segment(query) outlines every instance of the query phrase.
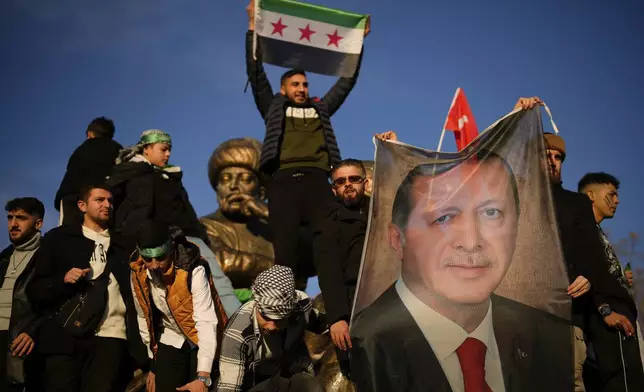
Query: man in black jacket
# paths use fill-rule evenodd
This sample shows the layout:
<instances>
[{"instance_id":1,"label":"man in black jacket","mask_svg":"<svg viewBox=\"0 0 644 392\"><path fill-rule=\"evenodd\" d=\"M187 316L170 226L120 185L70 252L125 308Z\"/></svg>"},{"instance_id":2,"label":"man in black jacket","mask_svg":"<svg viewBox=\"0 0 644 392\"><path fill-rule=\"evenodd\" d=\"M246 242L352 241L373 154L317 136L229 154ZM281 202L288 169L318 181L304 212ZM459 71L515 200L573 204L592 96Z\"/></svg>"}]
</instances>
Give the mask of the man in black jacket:
<instances>
[{"instance_id":1,"label":"man in black jacket","mask_svg":"<svg viewBox=\"0 0 644 392\"><path fill-rule=\"evenodd\" d=\"M596 301L597 311L592 312L589 322L589 337L594 349L600 378L598 391L637 391L644 390L644 375L639 349L638 334L636 330L637 309L631 293L627 278L609 240L599 225L605 219L612 219L619 203L618 190L620 183L614 176L604 173L588 173L579 181L578 190L589 198L592 203L592 210L598 230L599 250L602 260L598 270L605 278L597 283L600 296ZM627 390L625 384L629 385Z\"/></svg>"},{"instance_id":2,"label":"man in black jacket","mask_svg":"<svg viewBox=\"0 0 644 392\"><path fill-rule=\"evenodd\" d=\"M81 192L81 200L77 203L84 216L84 223L76 226L64 225L48 232L35 259L35 275L26 289L30 299L45 316L51 316L43 323L38 335L39 351L44 357L44 390L51 392L122 392L132 376L134 368L147 366L147 354L139 335L136 314L130 286L128 259L133 246L107 229L112 210L112 195L104 186L87 185ZM77 294L84 293L105 273L109 274L101 319L95 329L80 337L72 333L69 326L65 327L56 314L68 308L63 306L68 301L76 301ZM93 295L85 300L95 304L97 297Z\"/></svg>"},{"instance_id":3,"label":"man in black jacket","mask_svg":"<svg viewBox=\"0 0 644 392\"><path fill-rule=\"evenodd\" d=\"M0 347L9 348L4 355L0 355L0 390L7 391L39 391L37 383L39 377L35 372L38 367L34 351L36 332L43 319L36 316L25 293L25 287L32 278L34 271L32 260L40 245L42 227L45 210L43 203L34 197L15 198L6 204L9 238L12 244L0 253Z\"/></svg>"},{"instance_id":4,"label":"man in black jacket","mask_svg":"<svg viewBox=\"0 0 644 392\"><path fill-rule=\"evenodd\" d=\"M104 117L100 117L93 120L88 126L86 132L87 139L74 151L69 160L65 175L56 194L54 206L60 211L61 217L59 224L71 224L75 226L82 224L83 218L76 205L79 197L78 193L82 186L93 183L103 182L110 172L122 147L119 143L113 140L115 129L113 121Z\"/></svg>"},{"instance_id":5,"label":"man in black jacket","mask_svg":"<svg viewBox=\"0 0 644 392\"><path fill-rule=\"evenodd\" d=\"M348 322L350 318L362 254L367 225L369 206L369 198L365 197L365 187L368 181L362 161L347 158L334 167L331 173L333 191L338 199L330 205L328 214L315 231L314 238L314 260L319 279L320 288L324 299L327 319L330 326L331 338L336 347L342 372L347 376L349 367L347 350L351 348L351 341Z\"/></svg>"},{"instance_id":6,"label":"man in black jacket","mask_svg":"<svg viewBox=\"0 0 644 392\"><path fill-rule=\"evenodd\" d=\"M276 262L289 267L293 270L299 287L305 286L307 277L313 275L313 269L306 257L299 261L298 250L301 226L314 228L323 218L324 208L333 198L328 182L329 171L340 162L341 157L330 119L343 103L355 85L358 76L360 63L352 78L340 78L328 93L321 99L309 97L309 86L305 72L301 70L290 70L282 76L279 94L274 94L262 65L261 44L253 53L254 12L252 3L247 9L249 17L249 30L246 37L246 51L247 71L256 105L266 124L266 130L260 160L260 169L266 176L272 176L268 186L268 195L270 216L269 223L273 236Z\"/></svg>"}]
</instances>

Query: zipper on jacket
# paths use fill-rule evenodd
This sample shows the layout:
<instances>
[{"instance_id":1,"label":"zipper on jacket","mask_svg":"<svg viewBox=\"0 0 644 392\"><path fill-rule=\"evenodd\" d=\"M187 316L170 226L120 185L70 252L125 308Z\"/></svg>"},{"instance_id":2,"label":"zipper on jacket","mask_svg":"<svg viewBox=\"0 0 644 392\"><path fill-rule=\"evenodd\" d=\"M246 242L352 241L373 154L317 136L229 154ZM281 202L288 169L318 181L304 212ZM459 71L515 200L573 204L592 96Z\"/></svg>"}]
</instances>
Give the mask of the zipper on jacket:
<instances>
[{"instance_id":1,"label":"zipper on jacket","mask_svg":"<svg viewBox=\"0 0 644 392\"><path fill-rule=\"evenodd\" d=\"M151 345L152 343L156 344L156 338L154 328L154 321L152 312L152 308L148 300L144 294L143 288L139 278L137 274L135 273L136 280L142 295L143 299L147 306L148 310L148 314L150 325L151 332L152 332L150 337L151 341ZM149 347L153 354L153 357L156 357L156 354L152 351L153 347Z\"/></svg>"}]
</instances>

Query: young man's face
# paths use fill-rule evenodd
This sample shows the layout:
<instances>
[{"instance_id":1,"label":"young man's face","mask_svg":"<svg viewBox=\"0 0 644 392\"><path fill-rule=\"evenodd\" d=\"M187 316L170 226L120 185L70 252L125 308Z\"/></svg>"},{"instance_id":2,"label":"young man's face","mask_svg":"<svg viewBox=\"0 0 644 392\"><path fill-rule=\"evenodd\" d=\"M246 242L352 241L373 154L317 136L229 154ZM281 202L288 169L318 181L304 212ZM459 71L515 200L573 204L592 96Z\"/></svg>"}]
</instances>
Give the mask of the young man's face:
<instances>
[{"instance_id":1,"label":"young man's face","mask_svg":"<svg viewBox=\"0 0 644 392\"><path fill-rule=\"evenodd\" d=\"M556 150L548 149L547 148L546 152L548 167L548 171L550 176L551 182L556 184L561 183L561 171L563 159L562 153Z\"/></svg>"},{"instance_id":2,"label":"young man's face","mask_svg":"<svg viewBox=\"0 0 644 392\"><path fill-rule=\"evenodd\" d=\"M281 94L286 96L289 100L297 104L303 104L308 100L309 96L309 85L306 76L297 74L285 80L280 89Z\"/></svg>"},{"instance_id":3,"label":"young man's face","mask_svg":"<svg viewBox=\"0 0 644 392\"><path fill-rule=\"evenodd\" d=\"M259 308L256 308L255 312L259 328L262 334L266 335L278 332L284 328L285 328L288 323L288 318L279 320L273 320L265 316L260 312Z\"/></svg>"},{"instance_id":4,"label":"young man's face","mask_svg":"<svg viewBox=\"0 0 644 392\"><path fill-rule=\"evenodd\" d=\"M481 164L466 162L436 177L426 176L416 178L412 187L412 210L403 234L397 226L390 227L390 241L396 253L402 260L402 272L404 281L410 288L414 287L447 306L484 303L501 282L510 266L515 246L518 222L517 207L510 176L500 160L494 159Z\"/></svg>"},{"instance_id":5,"label":"young man's face","mask_svg":"<svg viewBox=\"0 0 644 392\"><path fill-rule=\"evenodd\" d=\"M7 212L7 220L9 236L11 243L15 246L23 244L30 239L42 228L43 220L36 216L32 215L21 209L18 209Z\"/></svg>"},{"instance_id":6,"label":"young man's face","mask_svg":"<svg viewBox=\"0 0 644 392\"><path fill-rule=\"evenodd\" d=\"M110 221L113 206L112 203L112 195L110 191L104 189L94 188L90 193L86 200L80 200L78 203L79 208L85 215L85 219L96 223L100 225L104 225Z\"/></svg>"},{"instance_id":7,"label":"young man's face","mask_svg":"<svg viewBox=\"0 0 644 392\"><path fill-rule=\"evenodd\" d=\"M593 184L587 194L593 203L594 210L604 219L610 219L614 217L617 207L620 203L617 188L612 184Z\"/></svg>"},{"instance_id":8,"label":"young man's face","mask_svg":"<svg viewBox=\"0 0 644 392\"><path fill-rule=\"evenodd\" d=\"M144 267L149 271L158 275L162 275L168 271L171 265L170 252L169 252L157 257L150 258L142 257L144 263Z\"/></svg>"},{"instance_id":9,"label":"young man's face","mask_svg":"<svg viewBox=\"0 0 644 392\"><path fill-rule=\"evenodd\" d=\"M163 167L167 165L171 154L171 147L166 143L155 143L144 146L143 154L149 162L158 167Z\"/></svg>"},{"instance_id":10,"label":"young man's face","mask_svg":"<svg viewBox=\"0 0 644 392\"><path fill-rule=\"evenodd\" d=\"M357 166L343 166L334 171L331 177L334 194L340 198L345 206L349 207L357 205L363 200L365 193L365 189L368 180L365 179L364 174Z\"/></svg>"}]
</instances>

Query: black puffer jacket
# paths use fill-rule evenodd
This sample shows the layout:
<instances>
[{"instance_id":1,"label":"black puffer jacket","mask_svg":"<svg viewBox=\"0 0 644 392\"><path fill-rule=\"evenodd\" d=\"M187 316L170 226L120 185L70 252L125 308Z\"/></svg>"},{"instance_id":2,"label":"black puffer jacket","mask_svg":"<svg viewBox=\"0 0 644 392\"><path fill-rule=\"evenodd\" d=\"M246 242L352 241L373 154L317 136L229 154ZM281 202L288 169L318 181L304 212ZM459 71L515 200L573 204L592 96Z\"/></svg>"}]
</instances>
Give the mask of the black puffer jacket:
<instances>
[{"instance_id":1,"label":"black puffer jacket","mask_svg":"<svg viewBox=\"0 0 644 392\"><path fill-rule=\"evenodd\" d=\"M205 229L198 220L196 213L189 200L187 193L182 184L182 172L169 169L164 170L145 162L124 162L114 167L111 175L107 182L113 193L115 204L115 217L114 226L116 231L123 233L135 239L137 229L144 221L149 219L164 223L170 226L178 226L186 236L198 237L208 243L208 237Z\"/></svg>"},{"instance_id":2,"label":"black puffer jacket","mask_svg":"<svg viewBox=\"0 0 644 392\"><path fill-rule=\"evenodd\" d=\"M105 138L94 138L85 140L73 153L68 162L67 169L60 186L56 194L54 207L59 210L61 200L66 196L78 194L82 186L89 184L102 183L110 173L115 164L116 159L122 147L120 144L113 140Z\"/></svg>"},{"instance_id":3,"label":"black puffer jacket","mask_svg":"<svg viewBox=\"0 0 644 392\"><path fill-rule=\"evenodd\" d=\"M344 206L341 202L337 201L330 205L328 215L320 224L315 231L314 238L314 260L325 305L327 320L330 325L340 320L349 321L361 261L364 242L367 228L369 199L365 198L360 208L350 209Z\"/></svg>"}]
</instances>

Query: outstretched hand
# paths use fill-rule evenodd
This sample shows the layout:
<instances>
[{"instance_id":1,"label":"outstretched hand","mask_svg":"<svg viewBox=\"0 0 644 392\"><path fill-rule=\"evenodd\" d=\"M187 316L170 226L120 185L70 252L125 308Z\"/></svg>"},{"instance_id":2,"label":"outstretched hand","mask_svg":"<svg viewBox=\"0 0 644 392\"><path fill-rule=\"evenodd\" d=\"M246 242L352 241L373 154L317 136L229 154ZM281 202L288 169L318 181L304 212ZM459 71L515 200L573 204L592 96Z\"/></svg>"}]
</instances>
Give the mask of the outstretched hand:
<instances>
[{"instance_id":1,"label":"outstretched hand","mask_svg":"<svg viewBox=\"0 0 644 392\"><path fill-rule=\"evenodd\" d=\"M382 141L396 141L398 140L397 135L394 131L386 131L388 132L379 133L375 135L376 138Z\"/></svg>"},{"instance_id":2,"label":"outstretched hand","mask_svg":"<svg viewBox=\"0 0 644 392\"><path fill-rule=\"evenodd\" d=\"M250 0L250 1L247 7L246 6L246 11L248 15L249 23L249 28L247 28L251 31L254 31L255 27L255 19L254 21L255 13L255 0Z\"/></svg>"},{"instance_id":3,"label":"outstretched hand","mask_svg":"<svg viewBox=\"0 0 644 392\"><path fill-rule=\"evenodd\" d=\"M521 97L517 102L514 107L514 110L520 108L523 110L531 109L536 105L543 105L543 101L538 97L534 96L536 97L525 98L527 97Z\"/></svg>"}]
</instances>

